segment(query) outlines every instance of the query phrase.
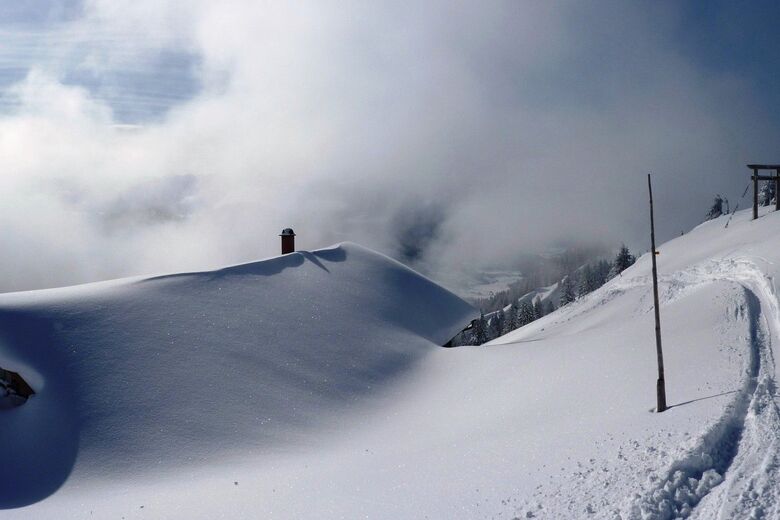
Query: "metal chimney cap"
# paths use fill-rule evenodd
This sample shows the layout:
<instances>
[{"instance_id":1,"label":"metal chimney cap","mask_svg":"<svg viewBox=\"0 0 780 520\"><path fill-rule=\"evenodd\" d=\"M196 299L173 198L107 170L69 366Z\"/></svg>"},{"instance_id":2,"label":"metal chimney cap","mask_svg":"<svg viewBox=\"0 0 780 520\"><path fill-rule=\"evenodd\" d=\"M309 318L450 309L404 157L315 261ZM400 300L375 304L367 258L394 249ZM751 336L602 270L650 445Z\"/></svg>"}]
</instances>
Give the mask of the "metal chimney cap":
<instances>
[{"instance_id":1,"label":"metal chimney cap","mask_svg":"<svg viewBox=\"0 0 780 520\"><path fill-rule=\"evenodd\" d=\"M292 228L285 228L281 233L279 236L296 236Z\"/></svg>"}]
</instances>

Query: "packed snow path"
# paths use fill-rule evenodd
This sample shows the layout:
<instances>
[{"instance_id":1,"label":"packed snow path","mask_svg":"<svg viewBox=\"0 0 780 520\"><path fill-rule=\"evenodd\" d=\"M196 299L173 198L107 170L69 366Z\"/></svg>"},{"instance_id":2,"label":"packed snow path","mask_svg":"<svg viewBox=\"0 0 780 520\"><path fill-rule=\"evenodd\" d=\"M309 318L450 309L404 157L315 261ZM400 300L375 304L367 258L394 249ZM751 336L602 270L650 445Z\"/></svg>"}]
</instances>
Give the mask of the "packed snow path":
<instances>
[{"instance_id":1,"label":"packed snow path","mask_svg":"<svg viewBox=\"0 0 780 520\"><path fill-rule=\"evenodd\" d=\"M747 305L737 310L746 314L750 325L750 349L744 373L742 386L726 409L721 419L704 434L696 447L671 465L665 477L635 499L626 516L631 519L692 517L704 519L761 518L780 518L780 475L778 468L780 453L780 415L776 401L775 367L771 344L780 329L780 315L772 281L751 261L739 259L712 261L675 274L662 280L666 290L665 299L669 301L694 286L721 280L736 282L744 287ZM622 285L647 284L646 277L625 281Z\"/></svg>"},{"instance_id":2,"label":"packed snow path","mask_svg":"<svg viewBox=\"0 0 780 520\"><path fill-rule=\"evenodd\" d=\"M583 475L585 481L567 480L523 502L515 511L525 518L565 518L569 515L637 520L689 518L712 519L755 518L780 518L780 444L780 412L776 404L775 366L772 344L779 344L780 316L773 280L749 258L733 257L707 261L662 277L660 281L662 308L695 295L704 288L712 287L724 302L724 312L746 323L746 338L736 347L745 350L738 390L727 393L730 397L719 416L694 437L695 441L685 449L678 450L664 468L650 471L646 482L633 490L623 487L626 499L619 508L606 507L610 501L596 498L592 490L615 481L602 478L588 470ZM620 277L604 290L593 294L564 310L565 322L575 323L593 314L594 310L620 298L630 291L642 291L642 296L634 310L635 315L651 314L652 304L649 275ZM567 503L554 505L553 495L569 495ZM523 331L517 331L504 341L523 341ZM562 489L573 485L573 492ZM676 403L673 408L690 403Z\"/></svg>"},{"instance_id":3,"label":"packed snow path","mask_svg":"<svg viewBox=\"0 0 780 520\"><path fill-rule=\"evenodd\" d=\"M644 483L634 487L621 485L627 497L619 508L608 508L610 494L605 488L603 497L598 497L597 484L563 479L567 483L537 493L515 510L520 517L564 518L568 515L584 515L597 518L649 519L694 518L706 519L757 518L780 518L780 413L777 402L774 346L780 344L780 315L775 286L780 249L778 242L778 214L763 215L761 220L752 223L744 213L737 216L738 230L726 233L719 221L708 222L687 236L676 239L662 248L662 265L668 274L661 276L662 322L671 319L669 305L695 295L704 288L732 284L741 287L742 297L724 295L723 310L746 322L746 333L728 340L728 333L722 338L745 352L738 390L712 396L718 398L729 397L717 419L704 422L706 428L693 436L694 442L672 452L672 457L657 470L656 461L646 459L636 468L649 475ZM553 323L585 321L598 308L630 291L639 289L645 292L633 315L650 314L652 306L648 257L600 291L560 312L566 317L550 318ZM533 330L519 331L502 340L507 344L539 336L550 324L541 323ZM605 487L614 483L616 478L604 479L589 469L584 475ZM679 339L665 334L667 349ZM553 507L555 492L566 496ZM691 328L697 327L696 316L691 315ZM699 370L710 371L710 364L701 364ZM625 443L620 449L618 458L624 458ZM573 484L573 492L562 489ZM723 324L732 318L724 317Z\"/></svg>"}]
</instances>

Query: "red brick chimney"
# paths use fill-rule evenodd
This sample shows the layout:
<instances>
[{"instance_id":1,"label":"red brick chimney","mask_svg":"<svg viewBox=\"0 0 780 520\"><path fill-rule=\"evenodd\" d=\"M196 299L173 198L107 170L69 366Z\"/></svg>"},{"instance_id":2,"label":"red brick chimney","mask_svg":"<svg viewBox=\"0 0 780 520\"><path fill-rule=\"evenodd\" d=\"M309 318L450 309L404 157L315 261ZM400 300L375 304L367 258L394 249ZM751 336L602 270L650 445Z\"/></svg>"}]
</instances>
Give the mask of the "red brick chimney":
<instances>
[{"instance_id":1,"label":"red brick chimney","mask_svg":"<svg viewBox=\"0 0 780 520\"><path fill-rule=\"evenodd\" d=\"M295 251L295 235L294 231L290 228L285 228L279 236L281 237L281 254L286 254L291 253Z\"/></svg>"}]
</instances>

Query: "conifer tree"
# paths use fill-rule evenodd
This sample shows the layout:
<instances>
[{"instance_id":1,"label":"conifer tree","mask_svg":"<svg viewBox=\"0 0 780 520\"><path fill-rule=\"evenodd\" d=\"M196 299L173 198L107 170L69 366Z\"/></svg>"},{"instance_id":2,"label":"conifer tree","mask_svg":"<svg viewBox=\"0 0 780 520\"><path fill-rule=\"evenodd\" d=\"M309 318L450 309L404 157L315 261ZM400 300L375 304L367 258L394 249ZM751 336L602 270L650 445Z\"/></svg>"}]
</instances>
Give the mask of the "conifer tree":
<instances>
[{"instance_id":1,"label":"conifer tree","mask_svg":"<svg viewBox=\"0 0 780 520\"><path fill-rule=\"evenodd\" d=\"M511 306L512 316L512 330L516 329L522 326L520 316L521 311L518 302L514 301Z\"/></svg>"},{"instance_id":2,"label":"conifer tree","mask_svg":"<svg viewBox=\"0 0 780 520\"><path fill-rule=\"evenodd\" d=\"M593 271L594 285L593 290L597 289L606 283L607 279L608 279L611 267L610 263L608 261L601 259L596 265Z\"/></svg>"},{"instance_id":3,"label":"conifer tree","mask_svg":"<svg viewBox=\"0 0 780 520\"><path fill-rule=\"evenodd\" d=\"M535 320L535 315L533 306L527 299L520 304L518 316L519 326L521 327L528 324Z\"/></svg>"},{"instance_id":4,"label":"conifer tree","mask_svg":"<svg viewBox=\"0 0 780 520\"><path fill-rule=\"evenodd\" d=\"M545 315L541 299L541 298L537 298L533 304L534 312L535 319L538 319Z\"/></svg>"},{"instance_id":5,"label":"conifer tree","mask_svg":"<svg viewBox=\"0 0 780 520\"><path fill-rule=\"evenodd\" d=\"M584 296L589 293L593 290L593 274L590 265L585 265L580 275L577 291L577 296L580 297Z\"/></svg>"},{"instance_id":6,"label":"conifer tree","mask_svg":"<svg viewBox=\"0 0 780 520\"><path fill-rule=\"evenodd\" d=\"M775 197L775 180L763 182L759 192L759 202L761 206L766 206L770 205L773 201Z\"/></svg>"},{"instance_id":7,"label":"conifer tree","mask_svg":"<svg viewBox=\"0 0 780 520\"><path fill-rule=\"evenodd\" d=\"M727 205L728 203L720 194L716 195L713 203L711 207L706 216L706 220L711 220L719 217L724 214L724 207L723 209L724 201Z\"/></svg>"},{"instance_id":8,"label":"conifer tree","mask_svg":"<svg viewBox=\"0 0 780 520\"><path fill-rule=\"evenodd\" d=\"M473 332L475 344L480 345L486 342L487 340L486 320L483 312L480 312L480 316L474 323Z\"/></svg>"},{"instance_id":9,"label":"conifer tree","mask_svg":"<svg viewBox=\"0 0 780 520\"><path fill-rule=\"evenodd\" d=\"M632 255L626 246L622 245L612 265L609 276L609 280L613 278L635 263L636 259L634 255Z\"/></svg>"},{"instance_id":10,"label":"conifer tree","mask_svg":"<svg viewBox=\"0 0 780 520\"><path fill-rule=\"evenodd\" d=\"M576 300L573 281L570 276L566 276L561 282L560 303L559 301L560 307L562 307Z\"/></svg>"},{"instance_id":11,"label":"conifer tree","mask_svg":"<svg viewBox=\"0 0 780 520\"><path fill-rule=\"evenodd\" d=\"M517 310L515 305L513 303L506 312L501 311L504 315L502 326L502 335L510 332L515 329L516 312Z\"/></svg>"},{"instance_id":12,"label":"conifer tree","mask_svg":"<svg viewBox=\"0 0 780 520\"><path fill-rule=\"evenodd\" d=\"M505 323L504 325L505 317L503 309L498 309L491 320L491 340L504 334Z\"/></svg>"}]
</instances>

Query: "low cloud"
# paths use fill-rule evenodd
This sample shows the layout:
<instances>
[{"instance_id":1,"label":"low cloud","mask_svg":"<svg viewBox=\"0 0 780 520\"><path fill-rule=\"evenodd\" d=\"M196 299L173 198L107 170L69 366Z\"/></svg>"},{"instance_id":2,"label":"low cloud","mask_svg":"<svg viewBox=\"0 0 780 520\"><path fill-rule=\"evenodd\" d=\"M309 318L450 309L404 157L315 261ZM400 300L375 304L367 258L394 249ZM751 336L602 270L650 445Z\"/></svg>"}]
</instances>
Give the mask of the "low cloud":
<instances>
[{"instance_id":1,"label":"low cloud","mask_svg":"<svg viewBox=\"0 0 780 520\"><path fill-rule=\"evenodd\" d=\"M0 241L7 250L0 290L23 289L135 274L213 267L277 254L277 232L291 225L302 248L317 248L341 240L359 241L419 267L433 276L511 263L519 254L541 250L563 239L624 242L641 248L646 230L646 172L655 173L660 233L669 238L699 222L714 193L740 194L747 177L744 162L770 155L778 136L743 79L703 68L677 49L680 15L674 6L629 6L622 3L468 3L436 2L414 7L374 3L263 5L252 2L92 2L68 10L68 18L38 29L41 39L61 38L60 50L28 54L29 68L22 78L3 87L4 113L0 118L0 187L5 203L0 210ZM157 87L152 110L128 110L142 103L144 84L153 85L162 52L182 71L186 85L173 85L167 102ZM120 72L133 73L135 83L123 92Z\"/></svg>"},{"instance_id":2,"label":"low cloud","mask_svg":"<svg viewBox=\"0 0 780 520\"><path fill-rule=\"evenodd\" d=\"M193 175L175 175L143 182L121 193L114 199L107 202L102 209L98 209L95 213L105 233L127 232L140 227L148 228L156 225L185 222L198 207L197 177Z\"/></svg>"}]
</instances>

